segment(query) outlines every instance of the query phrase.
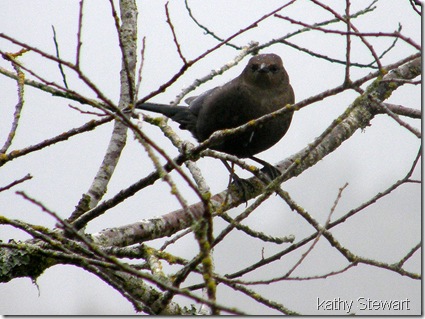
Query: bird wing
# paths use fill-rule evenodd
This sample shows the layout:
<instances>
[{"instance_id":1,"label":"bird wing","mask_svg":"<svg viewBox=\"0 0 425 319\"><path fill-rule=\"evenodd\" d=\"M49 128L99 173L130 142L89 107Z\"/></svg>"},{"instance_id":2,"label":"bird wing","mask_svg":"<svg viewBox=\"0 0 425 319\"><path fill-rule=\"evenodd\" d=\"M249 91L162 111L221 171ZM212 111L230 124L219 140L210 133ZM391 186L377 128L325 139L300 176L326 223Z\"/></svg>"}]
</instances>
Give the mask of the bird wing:
<instances>
[{"instance_id":1,"label":"bird wing","mask_svg":"<svg viewBox=\"0 0 425 319\"><path fill-rule=\"evenodd\" d=\"M204 105L205 99L213 93L218 87L214 88L206 91L200 95L196 96L188 97L185 101L189 106L190 111L197 116L199 115L200 111Z\"/></svg>"}]
</instances>

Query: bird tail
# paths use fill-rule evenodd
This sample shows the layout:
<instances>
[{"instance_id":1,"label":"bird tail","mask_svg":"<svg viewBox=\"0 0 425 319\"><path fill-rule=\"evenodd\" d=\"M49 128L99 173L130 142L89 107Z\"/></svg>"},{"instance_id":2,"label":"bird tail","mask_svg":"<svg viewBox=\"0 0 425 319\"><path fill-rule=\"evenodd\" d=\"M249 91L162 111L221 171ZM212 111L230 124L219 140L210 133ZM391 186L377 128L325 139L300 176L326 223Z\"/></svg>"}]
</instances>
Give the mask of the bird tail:
<instances>
[{"instance_id":1,"label":"bird tail","mask_svg":"<svg viewBox=\"0 0 425 319\"><path fill-rule=\"evenodd\" d=\"M153 112L160 113L170 118L172 118L178 113L182 111L186 111L189 107L181 106L172 106L164 104L152 103L136 103L135 108Z\"/></svg>"},{"instance_id":2,"label":"bird tail","mask_svg":"<svg viewBox=\"0 0 425 319\"><path fill-rule=\"evenodd\" d=\"M189 130L193 134L195 138L198 138L197 130L196 125L197 127L197 118L195 114L191 111L189 107L183 106L172 106L164 104L150 103L136 103L135 108L153 112L160 113L170 118L180 124L180 128L185 130Z\"/></svg>"}]
</instances>

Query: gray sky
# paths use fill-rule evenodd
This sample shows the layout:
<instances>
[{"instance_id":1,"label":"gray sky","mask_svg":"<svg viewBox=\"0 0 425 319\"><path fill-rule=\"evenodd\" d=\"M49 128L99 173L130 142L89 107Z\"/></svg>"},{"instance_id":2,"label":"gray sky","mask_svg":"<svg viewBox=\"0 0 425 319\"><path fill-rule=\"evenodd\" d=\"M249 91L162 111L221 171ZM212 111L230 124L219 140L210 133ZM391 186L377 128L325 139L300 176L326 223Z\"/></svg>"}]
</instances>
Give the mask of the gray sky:
<instances>
[{"instance_id":1,"label":"gray sky","mask_svg":"<svg viewBox=\"0 0 425 319\"><path fill-rule=\"evenodd\" d=\"M358 132L333 153L298 177L284 183L282 187L303 207L321 223L325 222L340 187L349 183L333 216L336 219L387 188L407 173L420 145L419 140L388 117L380 115L362 132ZM107 147L112 127L109 123L93 131L8 163L0 171L0 187L31 172L34 178L12 190L0 194L0 215L53 228L55 221L15 194L14 190L23 190L66 219L89 187ZM98 278L76 267L60 265L49 269L33 283L25 277L0 285L0 314L135 314L132 305ZM411 184L402 187L331 232L355 254L391 263L398 260L421 240L420 186ZM420 282L378 268L359 266L339 276L306 282L287 281L271 286L259 286L254 289L296 311L307 314L327 314L317 311L317 299L341 298L351 300L360 298L410 300L411 311L392 314L419 314L421 307ZM78 1L0 1L0 32L54 54L51 25L55 27L63 59L74 61L79 8ZM119 92L120 51L109 2L85 1L81 70L111 99L118 102ZM166 19L163 1L137 1L139 9L139 44L146 35L146 49L140 98L154 90L182 68ZM18 132L11 149L19 149L39 142L85 123L90 118L68 107L69 102L26 86L24 109ZM314 140L358 95L350 91L311 105L296 113L287 135L276 146L259 155L262 159L274 163L298 151ZM344 78L344 67L321 60L283 45L275 45L263 51L276 53L282 57L298 101L341 84ZM208 1L189 1L196 18L224 39L280 5L282 1ZM92 232L167 213L180 207L166 185L158 182L91 223L86 230ZM420 44L420 17L414 14L407 0L381 0L376 11L353 22L362 31L393 32L401 22L404 34ZM312 232L312 228L293 212L277 196L273 196L245 221L247 225L274 236L294 234L299 241ZM262 247L267 257L286 247L262 243L235 230L214 252L216 270L220 273L231 273L260 259ZM153 166L130 132L125 150L108 188L105 200L152 171ZM182 1L170 1L169 10L184 55L191 60L218 43L205 34L189 18ZM196 79L234 59L238 51L224 47L195 65L165 92L152 99L167 104ZM346 261L322 239L293 276L318 275L344 267ZM310 32L294 38L294 43L344 61L345 41L343 37ZM243 46L252 41L263 43L300 28L273 17L232 42ZM0 75L0 145L8 134L16 100L16 82ZM209 158L198 161L213 194L222 190L227 186L228 174L219 161ZM281 13L311 24L332 18L327 12L301 0ZM246 297L220 286L217 299L227 305L244 305L244 311L255 314L276 314L274 310L259 307ZM19 59L28 67L54 81L61 81L57 66L30 51ZM243 279L272 278L284 273L299 259L304 249ZM415 108L421 108L420 88L409 85L396 90L389 102ZM206 83L191 94L197 94L236 77L247 63L247 58L236 67ZM189 259L199 248L192 234L171 248L170 252ZM395 62L415 52L410 46L400 42L382 61L383 65ZM172 155L178 154L157 128L144 123L144 130ZM352 59L364 63L373 61L367 50L356 38L353 42ZM94 94L72 73L67 72L70 88L95 98ZM0 229L0 240L29 238L24 233L3 225ZM407 270L420 272L421 257L418 251L406 265ZM379 53L392 43L391 37L381 40L369 38ZM0 38L0 51L17 52L18 47ZM328 1L330 5L343 15L345 1ZM352 68L352 79L367 75L370 70ZM367 6L370 1L353 1L351 12ZM178 131L178 125L170 124L182 137L194 142L189 133ZM185 188L184 194L190 203L196 202L196 196ZM217 233L225 224L217 218L214 225ZM420 121L405 119L409 123L420 130ZM233 217L244 210L243 206L229 212ZM1 60L0 66L12 69L8 62ZM413 177L419 179L421 171L418 166ZM189 283L199 283L199 278L189 278ZM357 309L357 314L380 314L376 312L362 312ZM159 248L163 240L151 244ZM171 175L182 184L176 174Z\"/></svg>"}]
</instances>

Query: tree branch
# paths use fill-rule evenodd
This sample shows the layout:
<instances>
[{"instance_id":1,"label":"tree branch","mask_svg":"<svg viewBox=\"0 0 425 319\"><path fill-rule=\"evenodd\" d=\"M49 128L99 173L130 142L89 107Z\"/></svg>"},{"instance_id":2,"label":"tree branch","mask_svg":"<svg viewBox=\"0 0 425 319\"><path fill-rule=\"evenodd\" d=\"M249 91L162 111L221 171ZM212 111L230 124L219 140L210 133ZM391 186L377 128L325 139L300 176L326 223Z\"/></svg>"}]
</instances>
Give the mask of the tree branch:
<instances>
[{"instance_id":1,"label":"tree branch","mask_svg":"<svg viewBox=\"0 0 425 319\"><path fill-rule=\"evenodd\" d=\"M421 58L416 58L390 72L381 79L377 79L366 89L364 94L356 99L354 103L339 117L310 145L277 164L277 168L282 172L277 185L300 174L337 149L342 143L353 135L356 130L365 128L376 114L372 105L376 104L369 96L373 96L382 101L388 98L394 90L401 86L402 82L391 82L390 79L411 79L421 74ZM203 215L203 203L197 203L189 206L190 212L189 216L184 210L178 210L153 219L148 219L129 225L104 230L93 235L93 240L102 246L124 246L156 238L168 236L191 225L193 217L200 219ZM245 199L236 190L230 190L230 201L226 203L225 200L228 194L228 189L211 197L211 203L216 211L224 211L244 203ZM246 194L249 198L253 198L263 193L265 189L264 184L256 178L249 178L249 183L254 186L250 193Z\"/></svg>"},{"instance_id":2,"label":"tree branch","mask_svg":"<svg viewBox=\"0 0 425 319\"><path fill-rule=\"evenodd\" d=\"M121 16L122 24L120 28L117 25L117 31L119 32L120 46L122 50L123 60L121 72L120 76L121 80L121 89L119 105L118 106L120 110L126 108L129 104L133 103L135 88L135 77L137 57L137 8L134 1L130 0L126 1L121 1ZM80 200L75 210L70 216L69 221L71 222L80 216L88 210L96 206L106 192L110 180L117 165L122 151L126 143L127 133L128 127L122 121L116 120L114 124L113 132L105 155L102 163L89 189ZM114 9L112 2L111 6Z\"/></svg>"}]
</instances>

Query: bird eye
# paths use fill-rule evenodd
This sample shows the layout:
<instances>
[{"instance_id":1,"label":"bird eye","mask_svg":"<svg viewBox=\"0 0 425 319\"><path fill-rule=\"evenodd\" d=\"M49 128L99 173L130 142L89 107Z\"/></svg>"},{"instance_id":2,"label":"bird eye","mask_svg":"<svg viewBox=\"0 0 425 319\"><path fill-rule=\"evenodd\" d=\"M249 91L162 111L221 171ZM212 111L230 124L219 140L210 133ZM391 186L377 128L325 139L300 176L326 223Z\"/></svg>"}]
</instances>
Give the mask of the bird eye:
<instances>
[{"instance_id":1,"label":"bird eye","mask_svg":"<svg viewBox=\"0 0 425 319\"><path fill-rule=\"evenodd\" d=\"M278 66L273 64L273 65L270 66L269 69L272 73L276 73L279 69Z\"/></svg>"},{"instance_id":2,"label":"bird eye","mask_svg":"<svg viewBox=\"0 0 425 319\"><path fill-rule=\"evenodd\" d=\"M253 71L257 71L259 69L259 65L257 64L252 64L251 67L252 72Z\"/></svg>"}]
</instances>

